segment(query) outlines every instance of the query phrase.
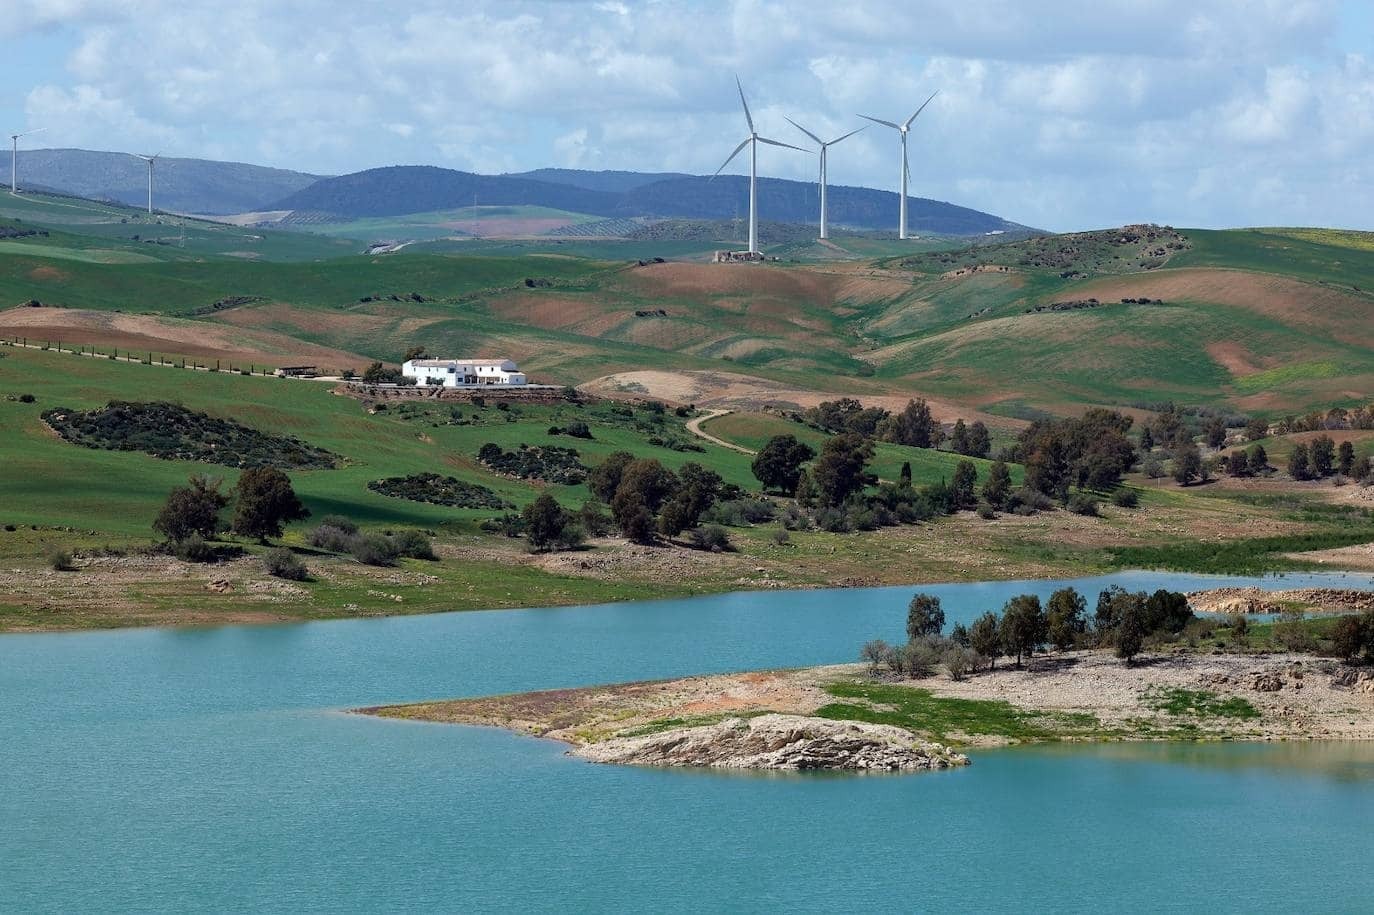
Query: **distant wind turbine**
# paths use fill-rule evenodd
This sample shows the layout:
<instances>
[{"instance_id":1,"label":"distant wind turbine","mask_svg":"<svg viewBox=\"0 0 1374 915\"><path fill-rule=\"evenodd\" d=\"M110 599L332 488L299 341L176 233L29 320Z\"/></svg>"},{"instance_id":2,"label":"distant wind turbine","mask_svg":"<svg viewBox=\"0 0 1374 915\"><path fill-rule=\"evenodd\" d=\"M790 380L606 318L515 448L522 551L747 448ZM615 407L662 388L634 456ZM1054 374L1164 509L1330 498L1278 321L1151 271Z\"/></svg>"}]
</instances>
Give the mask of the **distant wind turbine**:
<instances>
[{"instance_id":1,"label":"distant wind turbine","mask_svg":"<svg viewBox=\"0 0 1374 915\"><path fill-rule=\"evenodd\" d=\"M737 86L741 102L749 129L749 136L739 144L711 178L715 179L746 146L750 146L749 207L749 233L748 244L750 254L758 254L756 193L757 173L757 145L760 143L807 152L799 147L763 137L757 133L740 83L737 76Z\"/></svg>"},{"instance_id":2,"label":"distant wind turbine","mask_svg":"<svg viewBox=\"0 0 1374 915\"><path fill-rule=\"evenodd\" d=\"M12 195L17 193L17 143L18 139L46 130L46 128L39 128L23 133L19 133L11 135L12 143L12 162L11 191Z\"/></svg>"},{"instance_id":3,"label":"distant wind turbine","mask_svg":"<svg viewBox=\"0 0 1374 915\"><path fill-rule=\"evenodd\" d=\"M907 121L900 125L892 122L863 115L859 116L875 123L893 128L900 132L902 162L901 167L899 221L899 239L907 239L907 207L909 172L908 149L908 132L912 124L923 110L938 93L938 89L916 111Z\"/></svg>"},{"instance_id":4,"label":"distant wind turbine","mask_svg":"<svg viewBox=\"0 0 1374 915\"><path fill-rule=\"evenodd\" d=\"M161 156L160 152L150 156L138 154L132 154L137 158L147 162L147 214L153 214L153 173L155 160Z\"/></svg>"},{"instance_id":5,"label":"distant wind turbine","mask_svg":"<svg viewBox=\"0 0 1374 915\"><path fill-rule=\"evenodd\" d=\"M829 147L838 143L867 128L861 127L836 139L829 141L823 141L816 135L788 117L790 123L817 143L820 150L819 161L820 232L818 237L823 240L828 238L827 173L827 152Z\"/></svg>"}]
</instances>

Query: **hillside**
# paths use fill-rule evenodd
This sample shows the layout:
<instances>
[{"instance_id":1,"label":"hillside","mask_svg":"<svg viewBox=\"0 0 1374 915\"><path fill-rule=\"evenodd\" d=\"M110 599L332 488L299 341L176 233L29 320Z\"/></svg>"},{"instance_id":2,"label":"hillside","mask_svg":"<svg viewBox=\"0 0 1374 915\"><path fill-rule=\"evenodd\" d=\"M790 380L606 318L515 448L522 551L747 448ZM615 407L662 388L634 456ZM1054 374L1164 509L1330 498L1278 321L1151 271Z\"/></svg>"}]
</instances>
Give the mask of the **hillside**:
<instances>
[{"instance_id":1,"label":"hillside","mask_svg":"<svg viewBox=\"0 0 1374 915\"><path fill-rule=\"evenodd\" d=\"M503 177L522 178L557 184L565 184L590 190L614 193L623 193L642 186L664 180L691 177L681 173L651 173L617 170L592 171L588 170L557 168L543 168L521 173L512 173Z\"/></svg>"},{"instance_id":2,"label":"hillside","mask_svg":"<svg viewBox=\"0 0 1374 915\"><path fill-rule=\"evenodd\" d=\"M155 207L164 211L221 215L261 209L270 202L314 183L319 176L248 164L162 156L155 164ZM107 200L137 206L146 204L147 172L146 163L126 153L68 149L20 150L18 167L22 187L41 188L98 200Z\"/></svg>"},{"instance_id":3,"label":"hillside","mask_svg":"<svg viewBox=\"0 0 1374 915\"><path fill-rule=\"evenodd\" d=\"M747 214L747 178L725 174L715 179L687 176L637 183L626 173L586 180L600 188L624 187L622 191L583 187L569 183L569 174L559 174L554 181L518 176L485 176L429 166L407 166L376 169L322 180L265 208L277 211L309 211L352 218L402 215L473 206L536 206L608 218L675 217L699 220L732 220ZM912 197L909 207L911 228L918 233L969 236L1023 231L1027 228L989 214L943 202ZM898 205L897 194L865 188L836 186L829 189L832 224L885 231L894 227ZM770 221L805 225L816 221L818 206L817 189L810 183L762 177L758 183L760 213Z\"/></svg>"}]
</instances>

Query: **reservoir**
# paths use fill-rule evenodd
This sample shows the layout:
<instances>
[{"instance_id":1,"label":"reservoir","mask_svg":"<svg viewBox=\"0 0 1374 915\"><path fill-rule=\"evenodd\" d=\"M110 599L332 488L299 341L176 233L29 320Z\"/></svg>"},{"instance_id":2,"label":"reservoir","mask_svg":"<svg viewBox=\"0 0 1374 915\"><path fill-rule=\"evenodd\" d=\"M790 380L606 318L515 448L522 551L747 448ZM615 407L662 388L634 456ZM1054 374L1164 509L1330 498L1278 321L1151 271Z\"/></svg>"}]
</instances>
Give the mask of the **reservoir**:
<instances>
[{"instance_id":1,"label":"reservoir","mask_svg":"<svg viewBox=\"0 0 1374 915\"><path fill-rule=\"evenodd\" d=\"M1196 910L1203 899L1212 911L1360 911L1374 896L1367 841L1374 814L1374 745L1349 743L1059 745L972 752L972 767L931 774L859 777L727 774L598 766L564 757L562 745L490 729L383 720L343 713L359 706L747 669L853 661L864 640L902 638L907 600L917 589L941 596L951 626L1028 591L1045 596L1067 582L1036 581L823 591L773 591L597 606L465 613L268 626L0 636L0 911L699 911ZM1126 573L1071 582L1093 603L1103 587L1190 590L1224 585L1374 587L1369 576L1330 573L1251 579L1153 573Z\"/></svg>"}]
</instances>

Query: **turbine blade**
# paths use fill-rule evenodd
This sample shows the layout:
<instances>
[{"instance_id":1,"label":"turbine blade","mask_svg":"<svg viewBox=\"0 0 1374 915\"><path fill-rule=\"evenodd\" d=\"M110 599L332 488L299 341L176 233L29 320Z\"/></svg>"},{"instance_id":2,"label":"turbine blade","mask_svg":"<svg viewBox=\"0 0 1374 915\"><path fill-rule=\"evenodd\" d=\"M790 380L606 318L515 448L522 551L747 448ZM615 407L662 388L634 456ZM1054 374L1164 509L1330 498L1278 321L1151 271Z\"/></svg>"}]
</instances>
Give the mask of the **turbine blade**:
<instances>
[{"instance_id":1,"label":"turbine blade","mask_svg":"<svg viewBox=\"0 0 1374 915\"><path fill-rule=\"evenodd\" d=\"M749 128L751 134L755 132L754 123L742 89L742 86L737 75L736 79L738 91Z\"/></svg>"},{"instance_id":2,"label":"turbine blade","mask_svg":"<svg viewBox=\"0 0 1374 915\"><path fill-rule=\"evenodd\" d=\"M902 128L898 125L892 122L860 114L859 116L865 119L881 125L887 126L900 131Z\"/></svg>"},{"instance_id":3,"label":"turbine blade","mask_svg":"<svg viewBox=\"0 0 1374 915\"><path fill-rule=\"evenodd\" d=\"M711 177L712 179L720 174L723 170L751 141L751 139L746 139L740 143L720 167L716 171Z\"/></svg>"},{"instance_id":4,"label":"turbine blade","mask_svg":"<svg viewBox=\"0 0 1374 915\"><path fill-rule=\"evenodd\" d=\"M909 128L919 115L930 102L938 94L939 90L936 90L905 123L904 128Z\"/></svg>"},{"instance_id":5,"label":"turbine blade","mask_svg":"<svg viewBox=\"0 0 1374 915\"><path fill-rule=\"evenodd\" d=\"M46 130L46 127L40 127L17 135L17 138L20 138L42 132Z\"/></svg>"},{"instance_id":6,"label":"turbine blade","mask_svg":"<svg viewBox=\"0 0 1374 915\"><path fill-rule=\"evenodd\" d=\"M823 144L827 146L834 145L866 129L867 125L856 129L838 138Z\"/></svg>"},{"instance_id":7,"label":"turbine blade","mask_svg":"<svg viewBox=\"0 0 1374 915\"><path fill-rule=\"evenodd\" d=\"M762 137L755 138L760 142L775 146L792 149L808 153L812 151L778 141Z\"/></svg>"},{"instance_id":8,"label":"turbine blade","mask_svg":"<svg viewBox=\"0 0 1374 915\"><path fill-rule=\"evenodd\" d=\"M790 118L785 117L786 120L817 143L823 145L823 141L817 136Z\"/></svg>"}]
</instances>

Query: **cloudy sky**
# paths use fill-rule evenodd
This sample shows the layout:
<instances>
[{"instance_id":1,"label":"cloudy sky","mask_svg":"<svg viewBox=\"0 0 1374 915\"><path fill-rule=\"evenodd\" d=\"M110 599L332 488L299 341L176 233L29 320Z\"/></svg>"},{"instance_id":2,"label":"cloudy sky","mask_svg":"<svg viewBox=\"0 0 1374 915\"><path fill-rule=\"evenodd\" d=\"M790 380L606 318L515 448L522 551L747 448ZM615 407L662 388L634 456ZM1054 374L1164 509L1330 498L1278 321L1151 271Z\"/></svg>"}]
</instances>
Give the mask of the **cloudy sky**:
<instances>
[{"instance_id":1,"label":"cloudy sky","mask_svg":"<svg viewBox=\"0 0 1374 915\"><path fill-rule=\"evenodd\" d=\"M433 164L489 173L555 166L711 173L745 133L733 79L742 78L761 133L790 142L804 140L783 116L831 136L859 126L858 112L902 121L936 88L941 92L914 128L912 193L976 207L1020 222L1060 230L1151 220L1186 226L1302 224L1374 228L1374 7L1372 0L844 0L840 2L616 0L554 2L411 0L405 4L320 0L4 0L0 44L6 75L0 106L3 131L43 126L33 145L140 151L253 162L326 174L393 164ZM894 188L899 166L895 133L873 127L831 152L831 182ZM765 147L761 172L794 179L814 176L813 157Z\"/></svg>"}]
</instances>

